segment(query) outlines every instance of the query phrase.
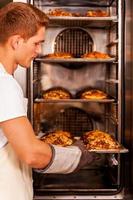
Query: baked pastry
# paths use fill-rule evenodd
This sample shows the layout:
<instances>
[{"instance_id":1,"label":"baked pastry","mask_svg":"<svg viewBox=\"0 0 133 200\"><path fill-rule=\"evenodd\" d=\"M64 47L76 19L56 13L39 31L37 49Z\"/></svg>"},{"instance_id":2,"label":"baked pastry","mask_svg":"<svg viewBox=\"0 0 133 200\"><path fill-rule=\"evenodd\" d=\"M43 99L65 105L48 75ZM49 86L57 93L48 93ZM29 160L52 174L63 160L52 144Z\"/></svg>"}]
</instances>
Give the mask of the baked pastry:
<instances>
[{"instance_id":1,"label":"baked pastry","mask_svg":"<svg viewBox=\"0 0 133 200\"><path fill-rule=\"evenodd\" d=\"M100 10L88 10L86 14L85 15L85 16L90 17L108 17L109 15L106 11Z\"/></svg>"},{"instance_id":2,"label":"baked pastry","mask_svg":"<svg viewBox=\"0 0 133 200\"><path fill-rule=\"evenodd\" d=\"M57 52L58 53L54 53L45 55L45 58L63 58L64 59L69 58L73 58L73 55L71 53Z\"/></svg>"},{"instance_id":3,"label":"baked pastry","mask_svg":"<svg viewBox=\"0 0 133 200\"><path fill-rule=\"evenodd\" d=\"M91 59L89 58L93 59L91 58L96 59L107 59L111 58L108 54L95 51L94 52L88 53L85 54L80 57L85 58Z\"/></svg>"},{"instance_id":4,"label":"baked pastry","mask_svg":"<svg viewBox=\"0 0 133 200\"><path fill-rule=\"evenodd\" d=\"M57 131L56 131L47 135L42 137L41 140L47 143L56 145L61 146L67 146L72 145L73 141L74 141L72 136L70 132L59 130Z\"/></svg>"},{"instance_id":5,"label":"baked pastry","mask_svg":"<svg viewBox=\"0 0 133 200\"><path fill-rule=\"evenodd\" d=\"M84 99L99 99L97 100L101 99L105 99L109 96L107 94L102 91L94 89L89 89L91 90L86 90L80 93L79 98Z\"/></svg>"},{"instance_id":6,"label":"baked pastry","mask_svg":"<svg viewBox=\"0 0 133 200\"><path fill-rule=\"evenodd\" d=\"M59 88L52 88L48 90L43 92L43 95L42 95L44 99L51 100L66 99L70 99L71 97L71 95L66 89L58 87Z\"/></svg>"},{"instance_id":7,"label":"baked pastry","mask_svg":"<svg viewBox=\"0 0 133 200\"><path fill-rule=\"evenodd\" d=\"M76 12L72 13L72 16L75 17L81 17L83 15L79 14L81 13Z\"/></svg>"},{"instance_id":8,"label":"baked pastry","mask_svg":"<svg viewBox=\"0 0 133 200\"><path fill-rule=\"evenodd\" d=\"M69 12L62 9L53 9L55 10L50 10L47 14L50 16L72 16L72 13Z\"/></svg>"},{"instance_id":9,"label":"baked pastry","mask_svg":"<svg viewBox=\"0 0 133 200\"><path fill-rule=\"evenodd\" d=\"M87 148L88 149L94 149L98 150L107 149L120 149L121 146L120 145L115 139L113 136L105 132L98 130L93 130L95 131L90 131L85 133L83 136L83 141Z\"/></svg>"},{"instance_id":10,"label":"baked pastry","mask_svg":"<svg viewBox=\"0 0 133 200\"><path fill-rule=\"evenodd\" d=\"M63 9L61 9L57 8L59 9L49 10L49 12L47 14L50 16L64 16L77 17L81 16L81 14L76 12L72 13L67 11Z\"/></svg>"}]
</instances>

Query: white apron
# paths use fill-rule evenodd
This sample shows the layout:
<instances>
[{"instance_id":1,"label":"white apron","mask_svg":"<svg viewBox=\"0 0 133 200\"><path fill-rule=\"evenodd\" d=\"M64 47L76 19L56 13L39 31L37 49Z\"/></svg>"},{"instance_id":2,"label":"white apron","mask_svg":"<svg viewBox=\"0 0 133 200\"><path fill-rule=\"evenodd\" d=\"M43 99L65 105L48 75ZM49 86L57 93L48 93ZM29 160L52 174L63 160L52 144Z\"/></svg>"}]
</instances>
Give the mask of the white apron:
<instances>
[{"instance_id":1,"label":"white apron","mask_svg":"<svg viewBox=\"0 0 133 200\"><path fill-rule=\"evenodd\" d=\"M33 200L33 195L32 176L32 171L30 167L18 159L17 155L16 154L10 144L9 143L0 149L0 200ZM24 104L26 110L27 108L27 100L28 99L24 98Z\"/></svg>"},{"instance_id":2,"label":"white apron","mask_svg":"<svg viewBox=\"0 0 133 200\"><path fill-rule=\"evenodd\" d=\"M7 144L6 146L1 149L0 150L0 200L33 200L32 181L32 173L30 168L19 160L12 148L10 144Z\"/></svg>"}]
</instances>

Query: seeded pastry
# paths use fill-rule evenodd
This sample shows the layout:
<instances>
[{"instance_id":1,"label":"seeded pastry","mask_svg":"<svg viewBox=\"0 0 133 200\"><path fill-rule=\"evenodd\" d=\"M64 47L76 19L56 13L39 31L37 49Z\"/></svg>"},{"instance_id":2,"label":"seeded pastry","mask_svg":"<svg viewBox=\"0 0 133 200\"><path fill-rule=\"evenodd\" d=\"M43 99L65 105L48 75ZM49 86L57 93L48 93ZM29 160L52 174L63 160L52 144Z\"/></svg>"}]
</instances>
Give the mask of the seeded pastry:
<instances>
[{"instance_id":1,"label":"seeded pastry","mask_svg":"<svg viewBox=\"0 0 133 200\"><path fill-rule=\"evenodd\" d=\"M83 135L83 140L88 150L89 149L94 149L98 150L107 149L120 149L121 146L120 145L115 139L113 136L108 133L98 130L95 130L87 132Z\"/></svg>"}]
</instances>

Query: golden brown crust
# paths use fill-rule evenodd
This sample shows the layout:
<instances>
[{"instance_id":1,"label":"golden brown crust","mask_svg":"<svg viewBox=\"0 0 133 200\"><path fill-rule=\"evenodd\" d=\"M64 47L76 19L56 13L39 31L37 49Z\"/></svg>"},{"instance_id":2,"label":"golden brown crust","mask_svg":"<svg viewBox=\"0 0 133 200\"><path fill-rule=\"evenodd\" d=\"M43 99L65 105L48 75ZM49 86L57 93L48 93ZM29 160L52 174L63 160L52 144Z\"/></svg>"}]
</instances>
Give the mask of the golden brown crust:
<instances>
[{"instance_id":1,"label":"golden brown crust","mask_svg":"<svg viewBox=\"0 0 133 200\"><path fill-rule=\"evenodd\" d=\"M51 16L72 16L72 13L69 12L62 9L56 9L49 11L48 15Z\"/></svg>"},{"instance_id":2,"label":"golden brown crust","mask_svg":"<svg viewBox=\"0 0 133 200\"><path fill-rule=\"evenodd\" d=\"M95 51L94 52L88 53L85 54L80 57L85 58L99 59L107 59L111 58L108 54Z\"/></svg>"},{"instance_id":3,"label":"golden brown crust","mask_svg":"<svg viewBox=\"0 0 133 200\"><path fill-rule=\"evenodd\" d=\"M88 10L86 14L85 15L85 16L90 17L108 17L109 15L106 11L100 10Z\"/></svg>"},{"instance_id":4,"label":"golden brown crust","mask_svg":"<svg viewBox=\"0 0 133 200\"><path fill-rule=\"evenodd\" d=\"M64 16L77 17L81 16L81 14L76 12L74 13L72 13L63 9L61 9L57 8L59 9L49 10L49 12L47 14L50 16Z\"/></svg>"},{"instance_id":5,"label":"golden brown crust","mask_svg":"<svg viewBox=\"0 0 133 200\"><path fill-rule=\"evenodd\" d=\"M105 99L109 96L107 94L102 91L98 90L90 89L92 90L87 90L81 93L80 96L81 99Z\"/></svg>"},{"instance_id":6,"label":"golden brown crust","mask_svg":"<svg viewBox=\"0 0 133 200\"><path fill-rule=\"evenodd\" d=\"M114 138L114 137L107 133L102 131L96 130L92 131L90 131L85 133L83 136L83 141L85 144L88 150L89 149L94 149L98 150L107 149L120 149L121 146L120 145Z\"/></svg>"},{"instance_id":7,"label":"golden brown crust","mask_svg":"<svg viewBox=\"0 0 133 200\"><path fill-rule=\"evenodd\" d=\"M73 138L70 132L59 130L57 131L56 131L45 136L41 138L41 140L47 143L56 145L61 146L67 146L72 145L73 141Z\"/></svg>"},{"instance_id":8,"label":"golden brown crust","mask_svg":"<svg viewBox=\"0 0 133 200\"><path fill-rule=\"evenodd\" d=\"M76 12L71 14L73 15L71 16L76 17L81 17L82 15L80 13Z\"/></svg>"},{"instance_id":9,"label":"golden brown crust","mask_svg":"<svg viewBox=\"0 0 133 200\"><path fill-rule=\"evenodd\" d=\"M54 53L45 55L46 58L73 58L73 55L69 53L65 53L57 52L59 53Z\"/></svg>"},{"instance_id":10,"label":"golden brown crust","mask_svg":"<svg viewBox=\"0 0 133 200\"><path fill-rule=\"evenodd\" d=\"M65 99L71 99L71 95L66 89L60 88L52 88L48 90L43 93L43 98L48 100L52 100Z\"/></svg>"}]
</instances>

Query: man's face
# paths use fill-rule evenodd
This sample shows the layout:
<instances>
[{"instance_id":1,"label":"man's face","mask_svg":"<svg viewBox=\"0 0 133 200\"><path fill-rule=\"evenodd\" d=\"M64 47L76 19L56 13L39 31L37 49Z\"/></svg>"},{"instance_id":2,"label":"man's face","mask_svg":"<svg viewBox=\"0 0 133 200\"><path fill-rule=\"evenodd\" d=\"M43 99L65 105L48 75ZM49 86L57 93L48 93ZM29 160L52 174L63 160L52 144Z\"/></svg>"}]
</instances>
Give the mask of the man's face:
<instances>
[{"instance_id":1,"label":"man's face","mask_svg":"<svg viewBox=\"0 0 133 200\"><path fill-rule=\"evenodd\" d=\"M41 43L44 42L45 28L43 27L41 27L36 34L36 35L33 36L27 40L22 39L22 40L16 53L16 58L17 64L18 64L24 67L28 68L30 65L32 60L36 57L37 57L37 55L41 53Z\"/></svg>"}]
</instances>

